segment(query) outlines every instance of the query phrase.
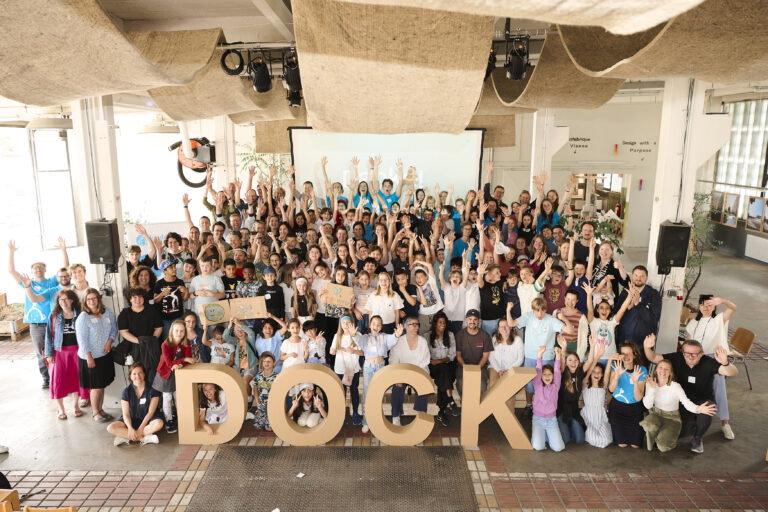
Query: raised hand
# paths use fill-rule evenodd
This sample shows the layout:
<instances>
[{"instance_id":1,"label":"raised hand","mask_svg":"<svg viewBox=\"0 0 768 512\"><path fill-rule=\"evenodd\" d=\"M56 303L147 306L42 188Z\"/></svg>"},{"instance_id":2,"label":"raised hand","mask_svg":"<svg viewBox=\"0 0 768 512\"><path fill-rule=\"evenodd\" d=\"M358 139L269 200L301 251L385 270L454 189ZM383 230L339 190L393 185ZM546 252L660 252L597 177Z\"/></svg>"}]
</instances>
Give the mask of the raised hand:
<instances>
[{"instance_id":1,"label":"raised hand","mask_svg":"<svg viewBox=\"0 0 768 512\"><path fill-rule=\"evenodd\" d=\"M588 295L592 295L594 291L594 287L591 286L588 282L584 282L583 284L582 282L582 287L587 294Z\"/></svg>"},{"instance_id":2,"label":"raised hand","mask_svg":"<svg viewBox=\"0 0 768 512\"><path fill-rule=\"evenodd\" d=\"M403 323L399 323L396 327L394 331L394 335L398 338L401 337L404 331L404 325Z\"/></svg>"},{"instance_id":3,"label":"raised hand","mask_svg":"<svg viewBox=\"0 0 768 512\"><path fill-rule=\"evenodd\" d=\"M655 377L649 375L646 380L647 386L650 388L656 388L658 384L657 383Z\"/></svg>"},{"instance_id":4,"label":"raised hand","mask_svg":"<svg viewBox=\"0 0 768 512\"><path fill-rule=\"evenodd\" d=\"M11 253L13 253L17 251L18 249L16 245L14 240L9 240L8 245L10 254Z\"/></svg>"},{"instance_id":5,"label":"raised hand","mask_svg":"<svg viewBox=\"0 0 768 512\"><path fill-rule=\"evenodd\" d=\"M538 347L537 356L537 358L542 358L543 355L546 350L546 346L544 345L542 345Z\"/></svg>"},{"instance_id":6,"label":"raised hand","mask_svg":"<svg viewBox=\"0 0 768 512\"><path fill-rule=\"evenodd\" d=\"M644 340L643 346L649 349L653 349L656 343L656 336L653 334L649 334L651 335L646 336Z\"/></svg>"},{"instance_id":7,"label":"raised hand","mask_svg":"<svg viewBox=\"0 0 768 512\"><path fill-rule=\"evenodd\" d=\"M249 177L252 178L255 176L256 172L256 167L252 165L250 167L249 165L248 171Z\"/></svg>"},{"instance_id":8,"label":"raised hand","mask_svg":"<svg viewBox=\"0 0 768 512\"><path fill-rule=\"evenodd\" d=\"M357 156L355 156L351 159L350 164L353 169L357 169L358 168L359 160Z\"/></svg>"},{"instance_id":9,"label":"raised hand","mask_svg":"<svg viewBox=\"0 0 768 512\"><path fill-rule=\"evenodd\" d=\"M552 257L547 257L545 263L545 268L547 271L551 270L552 267L554 263L554 261Z\"/></svg>"},{"instance_id":10,"label":"raised hand","mask_svg":"<svg viewBox=\"0 0 768 512\"><path fill-rule=\"evenodd\" d=\"M55 246L56 248L61 250L65 250L67 246L66 245L65 239L62 237L58 237L57 240L57 245Z\"/></svg>"},{"instance_id":11,"label":"raised hand","mask_svg":"<svg viewBox=\"0 0 768 512\"><path fill-rule=\"evenodd\" d=\"M183 204L184 207L188 207L191 201L188 194L186 193L185 193L182 198Z\"/></svg>"},{"instance_id":12,"label":"raised hand","mask_svg":"<svg viewBox=\"0 0 768 512\"><path fill-rule=\"evenodd\" d=\"M403 163L401 158L398 158L396 162L396 166L398 170L402 172L403 167ZM379 160L380 163L380 157L377 157Z\"/></svg>"},{"instance_id":13,"label":"raised hand","mask_svg":"<svg viewBox=\"0 0 768 512\"><path fill-rule=\"evenodd\" d=\"M28 274L20 274L20 279L25 288L31 286L32 281Z\"/></svg>"},{"instance_id":14,"label":"raised hand","mask_svg":"<svg viewBox=\"0 0 768 512\"><path fill-rule=\"evenodd\" d=\"M329 159L325 156L324 155L321 159L321 163L320 161L322 167L325 168L327 164L328 160Z\"/></svg>"},{"instance_id":15,"label":"raised hand","mask_svg":"<svg viewBox=\"0 0 768 512\"><path fill-rule=\"evenodd\" d=\"M612 364L612 368L613 370L619 377L626 372L626 370L621 362L617 360L613 360L615 361Z\"/></svg>"},{"instance_id":16,"label":"raised hand","mask_svg":"<svg viewBox=\"0 0 768 512\"><path fill-rule=\"evenodd\" d=\"M565 350L567 346L567 343L565 339L562 335L562 334L557 333L556 338L557 343L562 350Z\"/></svg>"},{"instance_id":17,"label":"raised hand","mask_svg":"<svg viewBox=\"0 0 768 512\"><path fill-rule=\"evenodd\" d=\"M490 160L487 164L487 170L489 173L493 171L494 167L494 163L491 161Z\"/></svg>"},{"instance_id":18,"label":"raised hand","mask_svg":"<svg viewBox=\"0 0 768 512\"><path fill-rule=\"evenodd\" d=\"M560 358L562 354L563 351L564 350L559 347L555 347L554 350L556 357L556 358Z\"/></svg>"},{"instance_id":19,"label":"raised hand","mask_svg":"<svg viewBox=\"0 0 768 512\"><path fill-rule=\"evenodd\" d=\"M715 350L715 357L716 361L722 365L727 365L729 362L727 352L723 347L717 346Z\"/></svg>"},{"instance_id":20,"label":"raised hand","mask_svg":"<svg viewBox=\"0 0 768 512\"><path fill-rule=\"evenodd\" d=\"M374 157L373 162L374 166L378 167L381 164L382 160L382 156L380 155L378 155ZM401 162L398 168L400 168L402 167L402 163Z\"/></svg>"},{"instance_id":21,"label":"raised hand","mask_svg":"<svg viewBox=\"0 0 768 512\"><path fill-rule=\"evenodd\" d=\"M642 371L640 366L635 366L631 374L630 375L630 382L634 384L639 382L641 380L639 380L642 376Z\"/></svg>"}]
</instances>

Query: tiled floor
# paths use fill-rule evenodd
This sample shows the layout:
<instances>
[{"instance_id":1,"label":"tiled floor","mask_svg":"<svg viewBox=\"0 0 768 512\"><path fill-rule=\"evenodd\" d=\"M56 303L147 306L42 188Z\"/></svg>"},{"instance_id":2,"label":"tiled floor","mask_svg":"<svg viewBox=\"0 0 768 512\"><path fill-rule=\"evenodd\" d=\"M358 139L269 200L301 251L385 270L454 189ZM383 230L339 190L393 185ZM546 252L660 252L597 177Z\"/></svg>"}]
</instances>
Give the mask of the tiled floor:
<instances>
[{"instance_id":1,"label":"tiled floor","mask_svg":"<svg viewBox=\"0 0 768 512\"><path fill-rule=\"evenodd\" d=\"M523 510L703 510L763 510L768 508L768 473L597 473L591 472L569 473L507 473L496 446L488 429L480 428L479 447L464 449L480 512L507 512ZM216 451L216 447L184 446L171 471L11 471L8 477L21 494L45 490L24 501L25 505L50 507L75 505L83 512L133 512L141 510L152 512L184 512ZM286 449L284 444L274 434L246 428L230 443L242 446L257 446L266 449ZM329 446L380 446L378 440L355 429L345 428ZM423 445L459 445L457 430L448 428L436 428Z\"/></svg>"}]
</instances>

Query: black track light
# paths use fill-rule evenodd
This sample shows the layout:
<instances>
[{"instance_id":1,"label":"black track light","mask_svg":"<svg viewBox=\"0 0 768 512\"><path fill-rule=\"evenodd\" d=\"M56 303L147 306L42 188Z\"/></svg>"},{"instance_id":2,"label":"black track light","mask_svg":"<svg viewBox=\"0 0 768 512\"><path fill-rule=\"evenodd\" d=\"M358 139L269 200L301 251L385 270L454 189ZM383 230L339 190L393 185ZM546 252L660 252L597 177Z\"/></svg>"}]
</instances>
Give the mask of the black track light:
<instances>
[{"instance_id":1,"label":"black track light","mask_svg":"<svg viewBox=\"0 0 768 512\"><path fill-rule=\"evenodd\" d=\"M505 65L507 79L517 80L521 80L525 78L529 59L529 36L518 36L511 39L512 48L510 50Z\"/></svg>"},{"instance_id":2,"label":"black track light","mask_svg":"<svg viewBox=\"0 0 768 512\"><path fill-rule=\"evenodd\" d=\"M301 92L302 88L299 68L298 57L294 49L284 55L283 60L283 77L285 86L288 91L287 98L291 107L297 107L301 106Z\"/></svg>"},{"instance_id":3,"label":"black track light","mask_svg":"<svg viewBox=\"0 0 768 512\"><path fill-rule=\"evenodd\" d=\"M496 62L497 58L496 59L495 49L491 48L487 65L484 81L485 81L489 78L496 66Z\"/></svg>"},{"instance_id":4,"label":"black track light","mask_svg":"<svg viewBox=\"0 0 768 512\"><path fill-rule=\"evenodd\" d=\"M260 93L265 93L272 89L272 76L264 58L263 53L255 57L249 64L249 76L253 83L254 90Z\"/></svg>"}]
</instances>

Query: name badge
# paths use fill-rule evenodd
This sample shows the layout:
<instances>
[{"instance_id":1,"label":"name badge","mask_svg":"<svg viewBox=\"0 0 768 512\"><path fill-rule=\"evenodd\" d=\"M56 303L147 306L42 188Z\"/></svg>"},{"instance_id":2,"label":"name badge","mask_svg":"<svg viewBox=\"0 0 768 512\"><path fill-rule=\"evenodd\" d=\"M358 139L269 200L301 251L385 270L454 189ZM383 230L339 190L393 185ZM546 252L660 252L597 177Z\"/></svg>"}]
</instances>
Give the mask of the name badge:
<instances>
[{"instance_id":1,"label":"name badge","mask_svg":"<svg viewBox=\"0 0 768 512\"><path fill-rule=\"evenodd\" d=\"M695 376L688 376L688 380L687 378L688 383L694 384L696 383L696 379Z\"/></svg>"},{"instance_id":2,"label":"name badge","mask_svg":"<svg viewBox=\"0 0 768 512\"><path fill-rule=\"evenodd\" d=\"M270 300L271 296L272 295L268 293L264 295L265 299L266 300Z\"/></svg>"},{"instance_id":3,"label":"name badge","mask_svg":"<svg viewBox=\"0 0 768 512\"><path fill-rule=\"evenodd\" d=\"M142 397L140 400L140 405L144 405L146 402L146 398Z\"/></svg>"}]
</instances>

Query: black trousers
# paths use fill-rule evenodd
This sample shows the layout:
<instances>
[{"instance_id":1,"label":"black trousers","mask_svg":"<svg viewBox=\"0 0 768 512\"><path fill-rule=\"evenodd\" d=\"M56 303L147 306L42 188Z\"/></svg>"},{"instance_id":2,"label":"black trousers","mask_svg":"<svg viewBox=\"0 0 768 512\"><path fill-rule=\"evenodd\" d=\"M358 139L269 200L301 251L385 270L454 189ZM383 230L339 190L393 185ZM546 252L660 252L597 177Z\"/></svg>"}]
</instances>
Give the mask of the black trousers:
<instances>
[{"instance_id":1,"label":"black trousers","mask_svg":"<svg viewBox=\"0 0 768 512\"><path fill-rule=\"evenodd\" d=\"M437 386L437 405L440 411L444 411L450 402L447 391L452 389L455 378L456 371L455 366L455 360L435 365L429 365L430 374Z\"/></svg>"},{"instance_id":2,"label":"black trousers","mask_svg":"<svg viewBox=\"0 0 768 512\"><path fill-rule=\"evenodd\" d=\"M681 405L679 409L682 423L681 433L681 437L688 434L692 428L694 432L693 437L697 440L701 440L704 435L711 425L712 421L712 417L705 414L699 414L691 413Z\"/></svg>"}]
</instances>

